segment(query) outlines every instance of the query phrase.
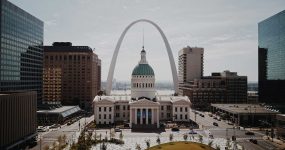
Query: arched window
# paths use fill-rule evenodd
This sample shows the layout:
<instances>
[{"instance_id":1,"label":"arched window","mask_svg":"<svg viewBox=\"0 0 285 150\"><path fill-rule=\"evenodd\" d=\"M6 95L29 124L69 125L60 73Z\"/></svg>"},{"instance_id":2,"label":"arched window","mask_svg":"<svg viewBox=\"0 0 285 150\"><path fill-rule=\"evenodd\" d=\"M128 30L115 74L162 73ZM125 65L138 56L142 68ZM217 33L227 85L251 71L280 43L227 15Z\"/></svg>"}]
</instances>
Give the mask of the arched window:
<instances>
[{"instance_id":1,"label":"arched window","mask_svg":"<svg viewBox=\"0 0 285 150\"><path fill-rule=\"evenodd\" d=\"M144 83L142 83L142 88L144 88Z\"/></svg>"},{"instance_id":2,"label":"arched window","mask_svg":"<svg viewBox=\"0 0 285 150\"><path fill-rule=\"evenodd\" d=\"M148 83L146 83L146 89L148 87Z\"/></svg>"}]
</instances>

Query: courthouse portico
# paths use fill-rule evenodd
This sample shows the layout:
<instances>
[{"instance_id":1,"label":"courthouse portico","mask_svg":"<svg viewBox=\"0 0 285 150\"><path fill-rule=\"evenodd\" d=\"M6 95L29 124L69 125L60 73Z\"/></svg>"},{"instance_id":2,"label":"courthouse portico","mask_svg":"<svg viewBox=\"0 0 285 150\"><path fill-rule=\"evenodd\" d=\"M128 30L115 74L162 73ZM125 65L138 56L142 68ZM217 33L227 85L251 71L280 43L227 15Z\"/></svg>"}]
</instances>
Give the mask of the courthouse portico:
<instances>
[{"instance_id":1,"label":"courthouse portico","mask_svg":"<svg viewBox=\"0 0 285 150\"><path fill-rule=\"evenodd\" d=\"M133 124L136 125L155 125L155 123L158 129L159 127L159 110L160 106L158 102L154 102L146 99L141 99L143 100L135 101L130 103L130 126L131 128Z\"/></svg>"}]
</instances>

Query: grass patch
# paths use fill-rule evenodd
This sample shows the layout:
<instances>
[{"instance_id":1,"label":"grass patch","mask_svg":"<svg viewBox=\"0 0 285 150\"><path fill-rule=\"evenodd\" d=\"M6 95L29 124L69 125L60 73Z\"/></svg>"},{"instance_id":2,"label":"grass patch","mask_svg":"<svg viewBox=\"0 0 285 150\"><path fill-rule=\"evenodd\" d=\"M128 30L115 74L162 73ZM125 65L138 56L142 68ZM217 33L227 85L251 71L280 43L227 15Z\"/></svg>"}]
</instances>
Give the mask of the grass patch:
<instances>
[{"instance_id":1,"label":"grass patch","mask_svg":"<svg viewBox=\"0 0 285 150\"><path fill-rule=\"evenodd\" d=\"M208 146L200 143L190 142L180 141L182 142L174 142L166 143L154 146L155 147L151 147L148 149L146 150L157 150L161 149L166 150L214 150L214 148Z\"/></svg>"}]
</instances>

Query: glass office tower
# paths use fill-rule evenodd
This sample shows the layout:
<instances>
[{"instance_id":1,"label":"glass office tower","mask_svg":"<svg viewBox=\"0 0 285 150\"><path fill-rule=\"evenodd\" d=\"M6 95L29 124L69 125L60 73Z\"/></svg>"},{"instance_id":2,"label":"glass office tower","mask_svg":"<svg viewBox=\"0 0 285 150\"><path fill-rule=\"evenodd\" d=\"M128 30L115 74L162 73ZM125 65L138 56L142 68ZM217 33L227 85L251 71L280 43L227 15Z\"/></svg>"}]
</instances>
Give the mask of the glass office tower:
<instances>
[{"instance_id":1,"label":"glass office tower","mask_svg":"<svg viewBox=\"0 0 285 150\"><path fill-rule=\"evenodd\" d=\"M36 91L37 95L38 103L41 103L42 95L42 81L43 59L43 51L42 47L43 43L43 22L25 11L6 0L1 0L0 30L1 37L0 48L0 91L24 91L22 90Z\"/></svg>"},{"instance_id":2,"label":"glass office tower","mask_svg":"<svg viewBox=\"0 0 285 150\"><path fill-rule=\"evenodd\" d=\"M285 103L285 10L275 15L268 18L258 24L258 59L259 91L259 98L260 102L282 104L280 103Z\"/></svg>"}]
</instances>

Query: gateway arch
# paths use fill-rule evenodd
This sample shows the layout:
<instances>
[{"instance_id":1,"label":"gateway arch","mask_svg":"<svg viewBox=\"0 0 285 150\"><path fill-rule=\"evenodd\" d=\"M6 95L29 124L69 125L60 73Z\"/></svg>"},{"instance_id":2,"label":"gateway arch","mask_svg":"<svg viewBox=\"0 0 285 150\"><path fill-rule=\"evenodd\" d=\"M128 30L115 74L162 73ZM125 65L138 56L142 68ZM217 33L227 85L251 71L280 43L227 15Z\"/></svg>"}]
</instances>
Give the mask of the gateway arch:
<instances>
[{"instance_id":1,"label":"gateway arch","mask_svg":"<svg viewBox=\"0 0 285 150\"><path fill-rule=\"evenodd\" d=\"M140 19L133 22L126 27L122 33L116 45L112 58L111 64L110 64L108 76L107 81L106 94L109 95L111 94L112 87L112 83L114 72L115 67L118 54L121 44L128 30L135 24L141 22L145 22L149 23L155 27L159 32L161 36L163 39L168 55L172 73L174 88L175 89L175 93L178 93L178 81L177 72L173 56L172 51L170 47L169 43L165 35L159 26L155 23L149 20L145 19Z\"/></svg>"}]
</instances>

